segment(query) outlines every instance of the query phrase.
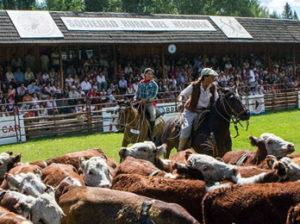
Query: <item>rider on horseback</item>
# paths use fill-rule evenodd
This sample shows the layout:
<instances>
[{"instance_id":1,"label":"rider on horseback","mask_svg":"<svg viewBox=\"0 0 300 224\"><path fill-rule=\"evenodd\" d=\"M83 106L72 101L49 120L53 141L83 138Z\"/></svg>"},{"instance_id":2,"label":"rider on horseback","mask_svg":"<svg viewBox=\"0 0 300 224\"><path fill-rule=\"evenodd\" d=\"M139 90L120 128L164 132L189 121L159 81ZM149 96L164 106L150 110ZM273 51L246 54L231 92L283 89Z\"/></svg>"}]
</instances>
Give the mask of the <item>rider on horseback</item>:
<instances>
[{"instance_id":1,"label":"rider on horseback","mask_svg":"<svg viewBox=\"0 0 300 224\"><path fill-rule=\"evenodd\" d=\"M213 83L214 81L214 77L219 76L213 69L209 68L205 68L201 71L201 75L198 80L193 82L186 88L181 92L178 98L179 102L179 108L181 111L184 107L183 114L183 121L181 127L180 141L179 142L178 151L184 150L192 130L194 120L196 119L198 115L209 108L209 106L213 105L219 97L216 86Z\"/></svg>"},{"instance_id":2,"label":"rider on horseback","mask_svg":"<svg viewBox=\"0 0 300 224\"><path fill-rule=\"evenodd\" d=\"M156 97L158 90L158 86L156 82L154 80L155 76L154 75L154 71L150 68L146 68L144 72L144 79L140 81L137 92L136 93L134 99L136 100L140 100L140 101L143 105L144 103L145 109L148 113L150 122L149 138L153 141L153 139L152 135L155 123L156 115L156 110L155 105L156 107L156 103L154 100Z\"/></svg>"}]
</instances>

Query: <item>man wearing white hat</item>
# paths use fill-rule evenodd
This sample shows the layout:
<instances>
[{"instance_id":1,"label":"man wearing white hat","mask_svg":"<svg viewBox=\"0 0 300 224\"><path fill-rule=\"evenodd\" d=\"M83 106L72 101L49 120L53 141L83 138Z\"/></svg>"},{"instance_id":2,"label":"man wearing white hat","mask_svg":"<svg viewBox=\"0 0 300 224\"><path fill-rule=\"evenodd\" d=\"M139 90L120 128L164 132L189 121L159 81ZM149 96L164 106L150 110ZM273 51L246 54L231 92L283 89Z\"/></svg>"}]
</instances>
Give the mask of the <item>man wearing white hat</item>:
<instances>
[{"instance_id":1,"label":"man wearing white hat","mask_svg":"<svg viewBox=\"0 0 300 224\"><path fill-rule=\"evenodd\" d=\"M219 75L212 69L210 68L204 68L201 72L201 74L198 80L193 82L186 88L181 92L178 98L179 102L179 108L181 111L184 107L183 114L183 122L181 126L181 131L179 144L178 151L184 150L187 142L190 136L194 121L198 114L205 110L210 106L214 104L219 97L216 86L213 84L214 78Z\"/></svg>"}]
</instances>

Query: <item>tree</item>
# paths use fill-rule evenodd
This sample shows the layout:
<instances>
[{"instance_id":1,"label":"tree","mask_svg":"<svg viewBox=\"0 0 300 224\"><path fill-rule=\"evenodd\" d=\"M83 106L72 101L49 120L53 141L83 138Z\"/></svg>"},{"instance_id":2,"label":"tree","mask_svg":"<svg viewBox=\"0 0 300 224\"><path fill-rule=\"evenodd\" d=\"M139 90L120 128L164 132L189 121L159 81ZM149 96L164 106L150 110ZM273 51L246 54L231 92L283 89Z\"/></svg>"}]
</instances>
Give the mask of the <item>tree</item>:
<instances>
[{"instance_id":1,"label":"tree","mask_svg":"<svg viewBox=\"0 0 300 224\"><path fill-rule=\"evenodd\" d=\"M145 14L152 13L155 4L155 0L121 0L121 7L123 12L136 13Z\"/></svg>"},{"instance_id":2,"label":"tree","mask_svg":"<svg viewBox=\"0 0 300 224\"><path fill-rule=\"evenodd\" d=\"M85 0L85 11L94 12L96 12L107 11L107 10L109 6L110 1L108 0Z\"/></svg>"},{"instance_id":3,"label":"tree","mask_svg":"<svg viewBox=\"0 0 300 224\"><path fill-rule=\"evenodd\" d=\"M294 12L293 19L295 20L299 20L297 14L295 10Z\"/></svg>"},{"instance_id":4,"label":"tree","mask_svg":"<svg viewBox=\"0 0 300 224\"><path fill-rule=\"evenodd\" d=\"M283 13L282 14L282 18L285 19L293 19L293 13L289 4L288 5L287 1L284 7Z\"/></svg>"}]
</instances>

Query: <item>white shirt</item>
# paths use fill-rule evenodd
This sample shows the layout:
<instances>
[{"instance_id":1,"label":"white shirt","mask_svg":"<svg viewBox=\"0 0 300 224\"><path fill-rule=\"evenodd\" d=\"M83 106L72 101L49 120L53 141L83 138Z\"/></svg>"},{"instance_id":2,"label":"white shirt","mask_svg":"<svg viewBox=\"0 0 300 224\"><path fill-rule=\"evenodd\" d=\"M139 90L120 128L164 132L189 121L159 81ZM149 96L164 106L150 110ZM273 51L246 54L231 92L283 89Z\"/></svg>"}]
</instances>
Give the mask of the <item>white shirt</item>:
<instances>
[{"instance_id":1,"label":"white shirt","mask_svg":"<svg viewBox=\"0 0 300 224\"><path fill-rule=\"evenodd\" d=\"M87 91L89 91L92 87L90 83L91 82L87 82L83 81L82 80L81 85L82 90Z\"/></svg>"},{"instance_id":2,"label":"white shirt","mask_svg":"<svg viewBox=\"0 0 300 224\"><path fill-rule=\"evenodd\" d=\"M106 80L104 74L101 78L101 76L97 75L97 81L98 83L102 83L106 82Z\"/></svg>"},{"instance_id":3,"label":"white shirt","mask_svg":"<svg viewBox=\"0 0 300 224\"><path fill-rule=\"evenodd\" d=\"M251 69L249 72L249 82L255 82L255 75L253 70Z\"/></svg>"},{"instance_id":4,"label":"white shirt","mask_svg":"<svg viewBox=\"0 0 300 224\"><path fill-rule=\"evenodd\" d=\"M200 96L198 100L197 107L198 108L206 108L208 107L210 103L210 99L212 95L210 92L210 89L211 85L208 86L206 90L204 90L202 85L201 83L200 90L201 91ZM191 83L190 85L183 90L180 94L182 96L187 100L191 95L192 94L193 86ZM219 98L218 91L217 93L217 88L215 88L215 101Z\"/></svg>"}]
</instances>

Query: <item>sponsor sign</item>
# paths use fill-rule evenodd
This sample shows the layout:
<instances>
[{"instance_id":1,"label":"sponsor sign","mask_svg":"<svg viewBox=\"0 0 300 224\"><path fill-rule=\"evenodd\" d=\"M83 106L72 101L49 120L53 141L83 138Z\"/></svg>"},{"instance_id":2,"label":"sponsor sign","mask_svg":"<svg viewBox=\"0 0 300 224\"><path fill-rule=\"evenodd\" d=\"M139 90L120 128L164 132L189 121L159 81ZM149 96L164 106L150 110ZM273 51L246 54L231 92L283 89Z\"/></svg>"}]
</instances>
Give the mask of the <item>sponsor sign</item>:
<instances>
[{"instance_id":1,"label":"sponsor sign","mask_svg":"<svg viewBox=\"0 0 300 224\"><path fill-rule=\"evenodd\" d=\"M213 21L223 32L228 38L238 38L253 39L253 38L243 26L233 17L214 16L210 16L210 17Z\"/></svg>"},{"instance_id":2,"label":"sponsor sign","mask_svg":"<svg viewBox=\"0 0 300 224\"><path fill-rule=\"evenodd\" d=\"M174 101L173 103L162 103L157 105L158 109L163 115L164 120L166 121L171 118L175 116L179 115L179 113L177 109L177 105Z\"/></svg>"},{"instance_id":3,"label":"sponsor sign","mask_svg":"<svg viewBox=\"0 0 300 224\"><path fill-rule=\"evenodd\" d=\"M152 19L130 18L109 18L105 17L101 18L93 18L71 17L60 17L68 30L89 31L152 31L216 31L209 21L204 19L200 20L180 19Z\"/></svg>"},{"instance_id":4,"label":"sponsor sign","mask_svg":"<svg viewBox=\"0 0 300 224\"><path fill-rule=\"evenodd\" d=\"M6 117L1 117L0 120L0 145L7 144L15 143L20 142L25 142L26 140L25 129L24 124L24 120L22 119L15 119L15 117L13 116L10 116Z\"/></svg>"},{"instance_id":5,"label":"sponsor sign","mask_svg":"<svg viewBox=\"0 0 300 224\"><path fill-rule=\"evenodd\" d=\"M64 37L60 30L58 28L54 21L50 15L49 12L45 11L7 11L8 14L19 34L21 38L62 38Z\"/></svg>"},{"instance_id":6,"label":"sponsor sign","mask_svg":"<svg viewBox=\"0 0 300 224\"><path fill-rule=\"evenodd\" d=\"M249 108L250 112L251 116L252 115L262 114L265 113L265 106L264 99L264 95L256 95L252 96L243 96L242 100L243 104L247 106Z\"/></svg>"}]
</instances>

